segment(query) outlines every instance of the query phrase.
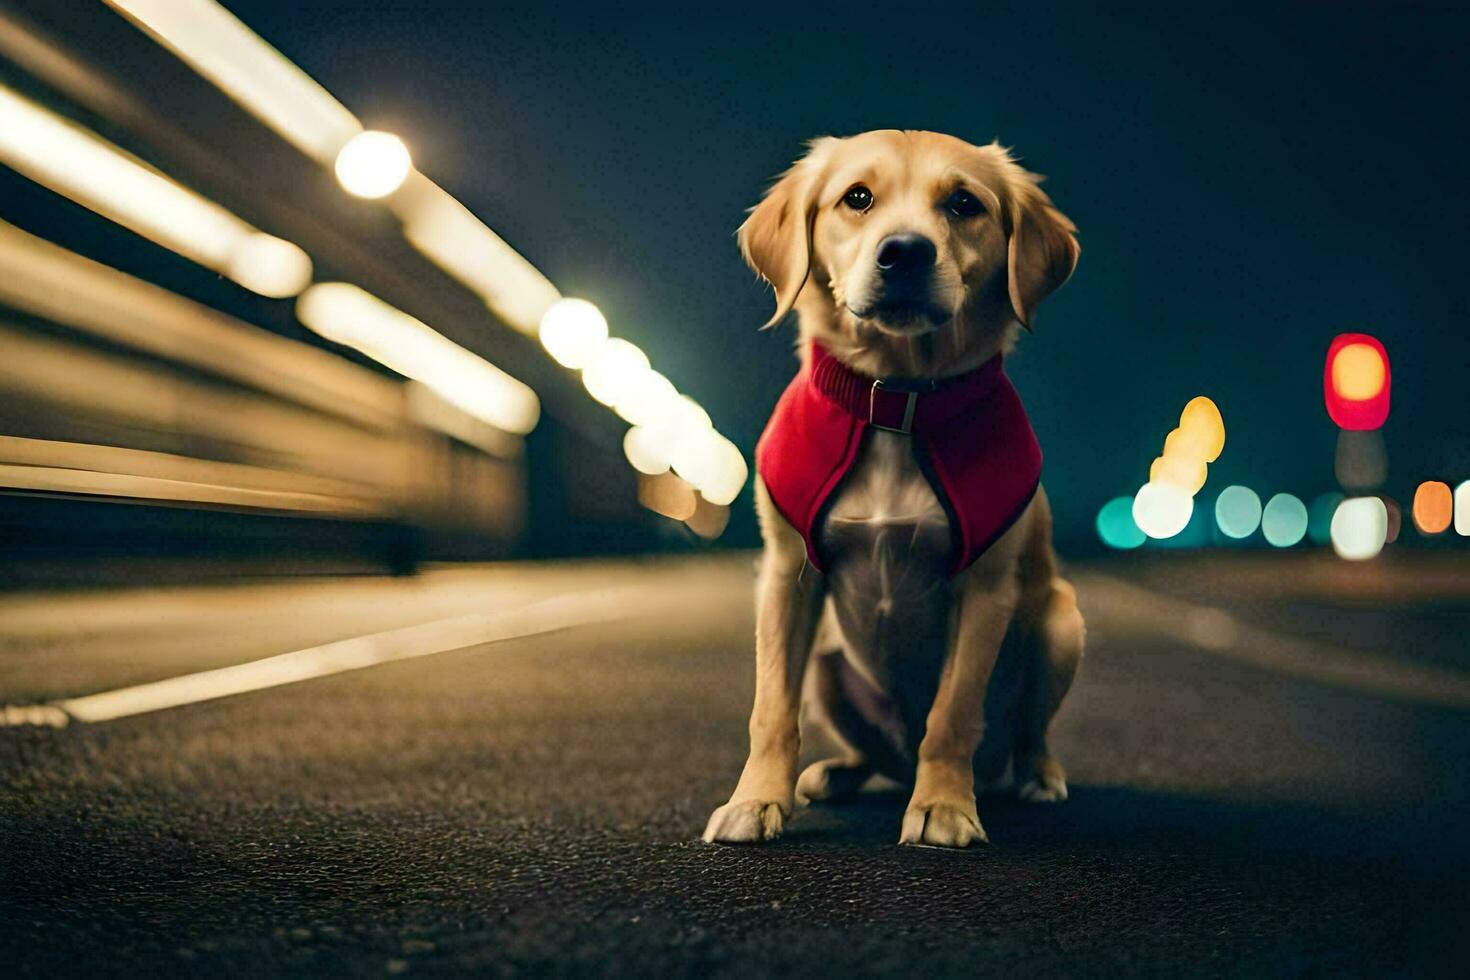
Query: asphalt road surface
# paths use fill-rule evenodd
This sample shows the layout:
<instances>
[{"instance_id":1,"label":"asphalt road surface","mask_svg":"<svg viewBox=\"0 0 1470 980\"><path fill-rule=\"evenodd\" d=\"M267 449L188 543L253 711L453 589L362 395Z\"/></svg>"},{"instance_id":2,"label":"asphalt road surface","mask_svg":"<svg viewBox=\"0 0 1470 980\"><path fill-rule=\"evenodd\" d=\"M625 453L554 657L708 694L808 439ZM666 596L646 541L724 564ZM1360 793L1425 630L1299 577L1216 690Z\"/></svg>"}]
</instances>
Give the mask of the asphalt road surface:
<instances>
[{"instance_id":1,"label":"asphalt road surface","mask_svg":"<svg viewBox=\"0 0 1470 980\"><path fill-rule=\"evenodd\" d=\"M0 598L0 760L0 972L19 976L446 973L652 975L870 974L1463 975L1470 930L1470 564L1441 554L1353 569L1322 556L1170 557L1074 568L1091 631L1088 656L1053 743L1071 772L1072 798L1060 806L981 800L992 845L966 853L896 847L904 795L879 788L853 804L800 812L781 841L758 849L704 845L697 836L740 772L752 686L751 558L436 569L414 580L348 578L17 594Z\"/></svg>"}]
</instances>

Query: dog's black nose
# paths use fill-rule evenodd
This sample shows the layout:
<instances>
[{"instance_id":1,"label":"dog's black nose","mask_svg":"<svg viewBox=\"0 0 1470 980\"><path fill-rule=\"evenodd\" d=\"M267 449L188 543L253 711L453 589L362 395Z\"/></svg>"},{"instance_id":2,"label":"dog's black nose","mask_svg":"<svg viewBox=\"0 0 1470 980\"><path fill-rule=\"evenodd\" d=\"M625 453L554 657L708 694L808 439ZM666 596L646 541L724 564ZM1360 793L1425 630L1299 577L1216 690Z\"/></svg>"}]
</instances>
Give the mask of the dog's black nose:
<instances>
[{"instance_id":1,"label":"dog's black nose","mask_svg":"<svg viewBox=\"0 0 1470 980\"><path fill-rule=\"evenodd\" d=\"M901 233L888 236L879 243L876 255L876 265L886 275L902 275L926 272L934 265L937 254L936 245L924 235L913 233Z\"/></svg>"}]
</instances>

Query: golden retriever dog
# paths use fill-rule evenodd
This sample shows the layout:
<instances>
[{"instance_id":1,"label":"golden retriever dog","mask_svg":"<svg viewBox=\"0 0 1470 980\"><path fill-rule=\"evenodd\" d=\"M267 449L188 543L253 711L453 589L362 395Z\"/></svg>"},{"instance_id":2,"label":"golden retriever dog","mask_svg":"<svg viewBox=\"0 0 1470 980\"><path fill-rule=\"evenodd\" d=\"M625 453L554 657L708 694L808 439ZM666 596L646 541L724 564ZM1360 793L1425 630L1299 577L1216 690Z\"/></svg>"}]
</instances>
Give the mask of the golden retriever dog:
<instances>
[{"instance_id":1,"label":"golden retriever dog","mask_svg":"<svg viewBox=\"0 0 1470 980\"><path fill-rule=\"evenodd\" d=\"M987 840L976 807L976 786L1011 786L1026 801L1061 801L1067 793L1064 769L1047 745L1047 728L1070 686L1085 643L1073 587L1058 575L1047 498L1032 476L1013 511L978 552L956 562L958 508L940 489L915 441L927 402L954 388L1004 384L1000 358L1032 324L1038 304L1070 277L1079 253L1074 227L1006 149L931 132L886 130L811 141L808 153L775 183L739 229L738 241L749 266L775 289L774 326L793 310L799 315L800 383L820 356L844 380L859 425L825 422L797 435L810 440L855 430L847 467L804 531L779 506L771 471L807 465L788 456L758 454L757 507L764 540L757 585L756 684L748 758L730 800L713 812L703 836L708 842L753 843L777 838L796 803L849 797L876 773L912 787L898 842L960 849ZM963 467L972 446L985 448L984 412L941 425L951 465ZM798 771L802 724L822 726L839 753ZM985 510L990 476L981 474L972 497ZM1021 412L1013 441L1034 440ZM896 406L885 424L877 423L879 398ZM1004 454L991 474L1011 472ZM830 447L809 441L818 457Z\"/></svg>"}]
</instances>

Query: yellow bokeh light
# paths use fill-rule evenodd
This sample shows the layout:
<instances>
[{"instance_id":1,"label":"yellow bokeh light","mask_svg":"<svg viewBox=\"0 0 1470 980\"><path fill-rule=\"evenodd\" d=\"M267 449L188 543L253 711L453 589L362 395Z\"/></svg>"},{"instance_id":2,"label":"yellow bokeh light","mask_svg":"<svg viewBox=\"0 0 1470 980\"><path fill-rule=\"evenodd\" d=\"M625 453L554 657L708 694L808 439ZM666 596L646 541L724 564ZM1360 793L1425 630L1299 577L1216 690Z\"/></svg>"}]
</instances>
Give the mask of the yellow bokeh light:
<instances>
[{"instance_id":1,"label":"yellow bokeh light","mask_svg":"<svg viewBox=\"0 0 1470 980\"><path fill-rule=\"evenodd\" d=\"M1225 430L1222 417L1216 404L1209 397L1199 396L1187 403L1180 417L1179 430L1183 435L1185 441L1181 449L1187 448L1206 463L1214 462L1222 452L1225 441ZM1167 442L1165 455L1169 455Z\"/></svg>"},{"instance_id":2,"label":"yellow bokeh light","mask_svg":"<svg viewBox=\"0 0 1470 980\"><path fill-rule=\"evenodd\" d=\"M1166 455L1156 458L1149 471L1149 482L1165 482L1180 488L1192 496L1202 488L1207 478L1207 465L1201 460L1180 455L1168 456L1166 450Z\"/></svg>"},{"instance_id":3,"label":"yellow bokeh light","mask_svg":"<svg viewBox=\"0 0 1470 980\"><path fill-rule=\"evenodd\" d=\"M1386 374L1383 359L1375 348L1367 344L1355 343L1343 347L1333 359L1331 371L1333 387L1342 398L1354 400L1366 400L1377 396L1383 389Z\"/></svg>"}]
</instances>

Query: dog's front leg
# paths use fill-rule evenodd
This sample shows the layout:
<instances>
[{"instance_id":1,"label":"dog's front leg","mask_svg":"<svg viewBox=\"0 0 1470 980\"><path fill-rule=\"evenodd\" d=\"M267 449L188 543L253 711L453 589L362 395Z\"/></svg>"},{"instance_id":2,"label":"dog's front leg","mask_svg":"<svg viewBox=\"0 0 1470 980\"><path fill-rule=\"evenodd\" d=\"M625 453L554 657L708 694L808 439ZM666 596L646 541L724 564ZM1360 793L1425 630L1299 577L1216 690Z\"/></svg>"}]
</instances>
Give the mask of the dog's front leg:
<instances>
[{"instance_id":1,"label":"dog's front leg","mask_svg":"<svg viewBox=\"0 0 1470 980\"><path fill-rule=\"evenodd\" d=\"M1017 607L1019 588L1011 562L1000 561L998 570L991 571L985 559L971 569L961 586L950 648L920 746L915 786L902 823L900 843L962 848L988 839L978 817L974 792L973 759L984 731L984 702L988 684L1010 621Z\"/></svg>"},{"instance_id":2,"label":"dog's front leg","mask_svg":"<svg viewBox=\"0 0 1470 980\"><path fill-rule=\"evenodd\" d=\"M808 567L798 537L795 548L768 540L757 589L756 683L755 700L749 725L750 752L737 786L727 803L713 812L702 837L706 842L754 843L779 837L784 819L792 813L800 743L798 719L804 673L825 591L819 573Z\"/></svg>"}]
</instances>

